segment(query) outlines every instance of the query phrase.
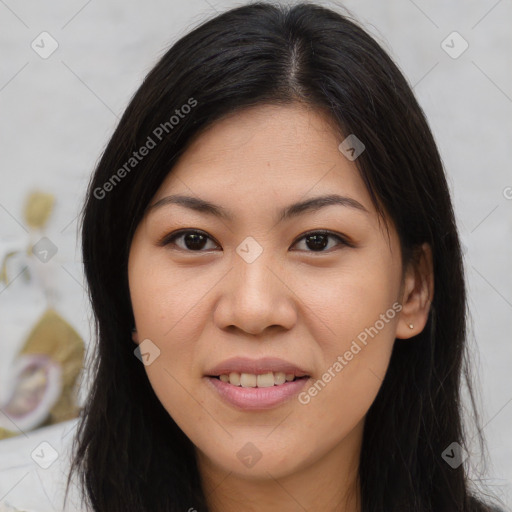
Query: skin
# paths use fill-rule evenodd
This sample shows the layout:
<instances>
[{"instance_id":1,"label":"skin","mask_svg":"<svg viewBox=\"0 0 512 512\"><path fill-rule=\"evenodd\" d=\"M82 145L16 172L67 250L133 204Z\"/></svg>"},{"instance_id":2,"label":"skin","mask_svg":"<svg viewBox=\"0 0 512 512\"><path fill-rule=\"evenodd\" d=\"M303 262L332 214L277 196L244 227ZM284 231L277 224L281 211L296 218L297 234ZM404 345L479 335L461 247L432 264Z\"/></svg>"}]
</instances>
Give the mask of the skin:
<instances>
[{"instance_id":1,"label":"skin","mask_svg":"<svg viewBox=\"0 0 512 512\"><path fill-rule=\"evenodd\" d=\"M233 212L232 222L172 204L149 210L137 228L131 245L128 268L131 299L136 322L135 343L149 338L160 350L160 355L145 368L152 387L162 404L195 446L200 473L210 509L215 512L248 511L360 511L360 491L356 480L365 416L383 382L395 338L411 338L424 328L433 294L432 261L430 247L423 245L416 263L403 266L398 236L389 219L389 236L380 222L355 164L337 149L342 140L325 114L299 104L285 106L265 105L247 109L217 121L192 142L154 196L151 205L171 194L180 193L206 199ZM311 377L305 390L321 378L364 329L374 325L396 302L403 307L306 405L294 398L268 411L241 411L222 401L203 378L208 368L232 356L278 356L304 368ZM276 224L278 210L298 201L334 192L358 201L367 211L334 204ZM183 236L164 247L157 242L172 232L182 228L202 230L210 237L199 250ZM327 248L317 249L303 234L322 228L346 236L356 247L350 247L329 236ZM250 264L235 249L248 237L253 237L264 251ZM262 455L252 467L244 466L236 455L250 441Z\"/></svg>"}]
</instances>

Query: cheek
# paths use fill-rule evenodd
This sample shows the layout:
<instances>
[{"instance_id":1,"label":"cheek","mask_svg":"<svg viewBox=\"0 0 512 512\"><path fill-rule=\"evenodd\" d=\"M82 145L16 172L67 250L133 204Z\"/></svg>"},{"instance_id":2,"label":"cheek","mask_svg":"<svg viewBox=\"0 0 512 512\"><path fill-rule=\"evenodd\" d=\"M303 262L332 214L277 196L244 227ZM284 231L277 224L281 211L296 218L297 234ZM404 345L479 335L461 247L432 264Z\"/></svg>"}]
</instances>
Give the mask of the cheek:
<instances>
[{"instance_id":1,"label":"cheek","mask_svg":"<svg viewBox=\"0 0 512 512\"><path fill-rule=\"evenodd\" d=\"M151 266L152 270L137 272L138 267L134 264L130 288L132 299L132 304L140 341L148 339L157 346L159 354L150 365L144 367L153 390L161 403L180 428L186 432L198 421L200 425L200 411L192 397L197 394L195 376L198 354L196 354L197 345L194 341L200 336L201 325L197 318L197 313L194 307L200 295L192 293L194 289L174 276L161 272L157 266Z\"/></svg>"},{"instance_id":2,"label":"cheek","mask_svg":"<svg viewBox=\"0 0 512 512\"><path fill-rule=\"evenodd\" d=\"M338 354L350 349L351 342L359 336L364 339L369 329L375 334L373 327L377 326L379 343L375 350L380 352L382 345L388 346L393 343L396 320L398 316L396 309L401 307L396 303L400 287L400 265L387 255L381 256L377 250L363 255L356 254L341 267L330 269L323 269L322 274L312 275L303 272L295 288L302 289L298 294L307 306L303 311L304 315L312 320L309 327L318 343L322 345L322 352L330 358L324 361L327 366Z\"/></svg>"},{"instance_id":3,"label":"cheek","mask_svg":"<svg viewBox=\"0 0 512 512\"><path fill-rule=\"evenodd\" d=\"M340 425L353 426L363 417L375 399L387 369L395 339L396 326L401 306L397 301L400 284L400 266L393 261L377 255L355 260L341 270L337 269L326 281L312 280L307 288L308 308L315 313L316 320L310 324L310 330L315 330L314 336L321 350L323 364L319 369L320 374L310 387L306 388L301 401L305 407L311 407L312 415L323 415L322 411L332 411L325 419L328 428L339 429Z\"/></svg>"},{"instance_id":4,"label":"cheek","mask_svg":"<svg viewBox=\"0 0 512 512\"><path fill-rule=\"evenodd\" d=\"M164 258L140 251L140 253L134 253L129 260L129 277L131 301L140 341L148 339L158 347L159 354L150 365L144 366L152 387L159 400L176 422L183 428L182 418L185 423L199 421L200 412L197 408L197 404L191 397L197 394L195 387L200 383L197 362L202 357L196 340L200 340L205 321L204 295L215 285L218 278L212 277L211 273L190 269L173 267Z\"/></svg>"},{"instance_id":5,"label":"cheek","mask_svg":"<svg viewBox=\"0 0 512 512\"><path fill-rule=\"evenodd\" d=\"M141 254L134 254L129 262L130 290L131 299L138 330L146 337L162 340L195 339L193 329L200 326L198 320L198 314L201 309L200 300L215 284L215 277L206 271L202 273L200 269L184 268L170 264L164 253L158 254L145 253L141 250Z\"/></svg>"}]
</instances>

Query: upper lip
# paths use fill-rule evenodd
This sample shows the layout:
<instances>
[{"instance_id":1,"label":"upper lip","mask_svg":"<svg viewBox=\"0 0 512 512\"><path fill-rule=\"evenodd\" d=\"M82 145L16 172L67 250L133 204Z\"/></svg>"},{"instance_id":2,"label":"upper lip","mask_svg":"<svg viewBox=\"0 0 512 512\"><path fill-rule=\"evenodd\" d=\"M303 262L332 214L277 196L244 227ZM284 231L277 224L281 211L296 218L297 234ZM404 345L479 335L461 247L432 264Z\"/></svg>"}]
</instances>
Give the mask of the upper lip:
<instances>
[{"instance_id":1,"label":"upper lip","mask_svg":"<svg viewBox=\"0 0 512 512\"><path fill-rule=\"evenodd\" d=\"M254 374L258 375L270 372L282 372L286 374L292 374L297 377L310 376L305 370L297 365L279 358L268 357L257 359L252 359L244 357L233 357L222 362L207 370L206 375L217 377L224 374L228 374L232 372Z\"/></svg>"}]
</instances>

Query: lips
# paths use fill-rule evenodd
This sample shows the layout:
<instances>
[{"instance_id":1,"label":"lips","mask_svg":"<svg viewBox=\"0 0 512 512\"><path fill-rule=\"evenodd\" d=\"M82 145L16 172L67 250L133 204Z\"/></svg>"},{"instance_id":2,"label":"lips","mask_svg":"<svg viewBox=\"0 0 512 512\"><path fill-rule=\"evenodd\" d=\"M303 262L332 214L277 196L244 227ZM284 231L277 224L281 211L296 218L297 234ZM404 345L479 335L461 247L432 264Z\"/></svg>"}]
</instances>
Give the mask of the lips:
<instances>
[{"instance_id":1,"label":"lips","mask_svg":"<svg viewBox=\"0 0 512 512\"><path fill-rule=\"evenodd\" d=\"M289 404L298 403L293 401L293 397L298 395L304 388L309 380L305 377L286 382L280 385L275 385L268 387L242 387L230 384L214 377L204 377L207 386L225 403L239 410L250 412L254 412L268 410L284 405L288 402Z\"/></svg>"},{"instance_id":2,"label":"lips","mask_svg":"<svg viewBox=\"0 0 512 512\"><path fill-rule=\"evenodd\" d=\"M210 377L218 377L221 375L228 375L232 373L260 375L270 373L284 373L287 375L293 374L297 378L309 376L308 372L300 366L285 360L278 358L267 357L258 359L251 359L243 357L235 357L226 360L212 367L205 372L205 376Z\"/></svg>"}]
</instances>

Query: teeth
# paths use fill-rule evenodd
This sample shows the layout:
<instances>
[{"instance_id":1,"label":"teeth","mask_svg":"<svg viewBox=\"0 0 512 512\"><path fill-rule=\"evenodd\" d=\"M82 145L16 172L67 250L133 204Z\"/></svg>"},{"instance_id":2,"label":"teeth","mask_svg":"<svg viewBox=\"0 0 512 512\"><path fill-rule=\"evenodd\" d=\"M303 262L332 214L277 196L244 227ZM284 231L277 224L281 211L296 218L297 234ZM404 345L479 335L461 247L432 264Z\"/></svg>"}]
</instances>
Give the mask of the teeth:
<instances>
[{"instance_id":1,"label":"teeth","mask_svg":"<svg viewBox=\"0 0 512 512\"><path fill-rule=\"evenodd\" d=\"M229 382L234 385L236 386L240 386L241 377L240 374L236 373L237 372L233 372L229 374Z\"/></svg>"},{"instance_id":2,"label":"teeth","mask_svg":"<svg viewBox=\"0 0 512 512\"><path fill-rule=\"evenodd\" d=\"M258 375L246 373L231 372L229 375L225 374L219 376L220 380L224 382L228 382L233 385L238 386L254 388L270 387L276 385L281 385L287 382L292 382L295 378L295 374L286 374L283 372L270 372Z\"/></svg>"},{"instance_id":3,"label":"teeth","mask_svg":"<svg viewBox=\"0 0 512 512\"><path fill-rule=\"evenodd\" d=\"M240 377L240 383L242 387L256 387L257 383L257 376L253 374L242 373Z\"/></svg>"},{"instance_id":4,"label":"teeth","mask_svg":"<svg viewBox=\"0 0 512 512\"><path fill-rule=\"evenodd\" d=\"M275 383L273 371L268 373L259 375L258 374L256 384L257 382L257 387L261 388L262 387L269 387L274 386Z\"/></svg>"},{"instance_id":5,"label":"teeth","mask_svg":"<svg viewBox=\"0 0 512 512\"><path fill-rule=\"evenodd\" d=\"M284 373L282 372L277 372L275 373L274 374L274 381L275 385L279 385L284 384L285 380L286 382L286 377Z\"/></svg>"}]
</instances>

